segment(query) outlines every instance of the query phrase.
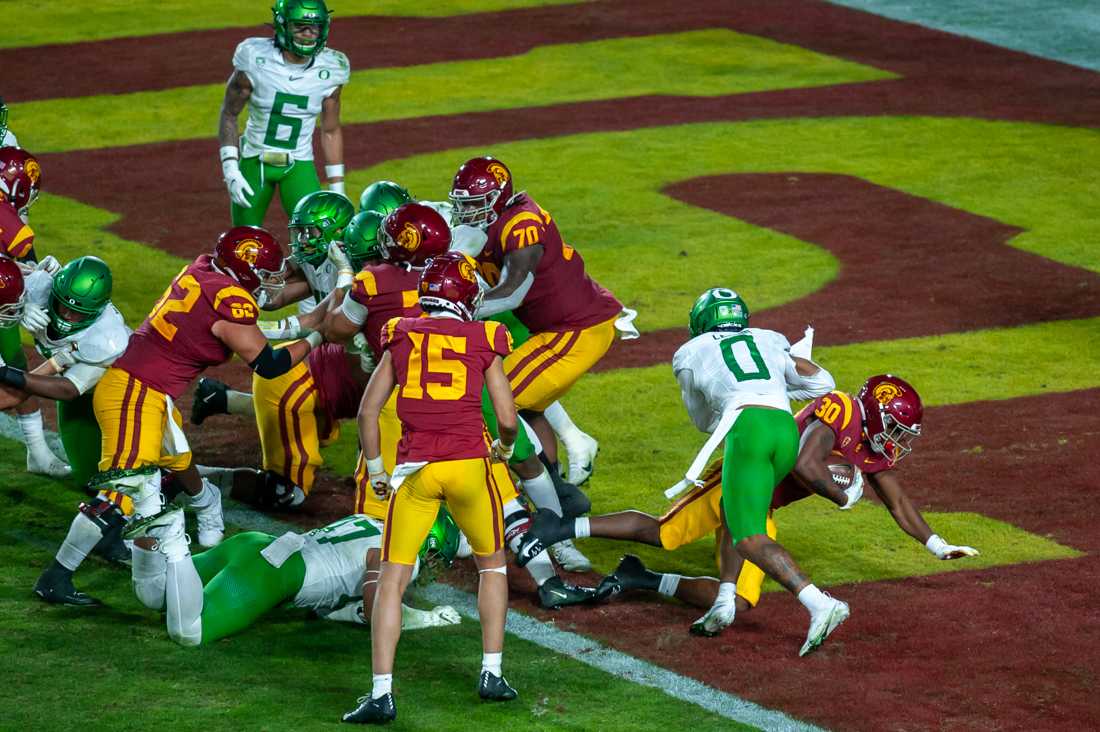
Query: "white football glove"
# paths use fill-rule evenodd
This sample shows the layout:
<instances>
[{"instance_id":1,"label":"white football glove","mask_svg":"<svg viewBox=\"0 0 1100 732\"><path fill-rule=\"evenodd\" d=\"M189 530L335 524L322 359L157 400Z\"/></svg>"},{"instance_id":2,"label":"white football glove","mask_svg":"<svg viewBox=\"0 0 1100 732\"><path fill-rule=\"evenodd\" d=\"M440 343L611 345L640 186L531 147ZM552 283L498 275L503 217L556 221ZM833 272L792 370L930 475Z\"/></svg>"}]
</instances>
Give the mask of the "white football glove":
<instances>
[{"instance_id":1,"label":"white football glove","mask_svg":"<svg viewBox=\"0 0 1100 732\"><path fill-rule=\"evenodd\" d=\"M949 544L936 534L934 534L926 541L925 547L940 560L950 560L959 558L979 555L979 551L974 548L966 546L957 546Z\"/></svg>"},{"instance_id":2,"label":"white football glove","mask_svg":"<svg viewBox=\"0 0 1100 732\"><path fill-rule=\"evenodd\" d=\"M359 356L361 369L365 374L369 375L373 372L377 365L365 336L360 332L354 336L350 345L348 351Z\"/></svg>"},{"instance_id":3,"label":"white football glove","mask_svg":"<svg viewBox=\"0 0 1100 732\"><path fill-rule=\"evenodd\" d=\"M690 631L693 635L712 637L717 635L723 630L734 622L736 614L736 583L722 582L720 586L718 595L712 607L701 617L692 624Z\"/></svg>"},{"instance_id":4,"label":"white football glove","mask_svg":"<svg viewBox=\"0 0 1100 732\"><path fill-rule=\"evenodd\" d=\"M276 321L261 320L257 321L257 325L266 338L276 340L286 340L300 338L303 332L299 320L297 316L290 316L290 317Z\"/></svg>"},{"instance_id":5,"label":"white football glove","mask_svg":"<svg viewBox=\"0 0 1100 732\"><path fill-rule=\"evenodd\" d=\"M499 438L493 441L491 445L491 453L493 461L505 463L512 457L514 450L514 443L505 445Z\"/></svg>"},{"instance_id":6,"label":"white football glove","mask_svg":"<svg viewBox=\"0 0 1100 732\"><path fill-rule=\"evenodd\" d=\"M335 285L336 288L344 288L348 287L353 283L355 272L345 251L341 243L333 240L329 245L327 251L327 256L329 260L337 269L337 279Z\"/></svg>"},{"instance_id":7,"label":"white football glove","mask_svg":"<svg viewBox=\"0 0 1100 732\"><path fill-rule=\"evenodd\" d=\"M838 508L841 510L849 510L859 501L863 494L864 482L862 472L859 468L853 466L853 470L852 483L844 492L847 497L846 503Z\"/></svg>"},{"instance_id":8,"label":"white football glove","mask_svg":"<svg viewBox=\"0 0 1100 732\"><path fill-rule=\"evenodd\" d=\"M36 333L45 331L50 322L49 315L45 309L33 303L26 303L21 321L21 325L28 331Z\"/></svg>"},{"instance_id":9,"label":"white football glove","mask_svg":"<svg viewBox=\"0 0 1100 732\"><path fill-rule=\"evenodd\" d=\"M52 277L61 270L61 263L52 255L47 255L36 264L34 269L38 271L43 271Z\"/></svg>"},{"instance_id":10,"label":"white football glove","mask_svg":"<svg viewBox=\"0 0 1100 732\"><path fill-rule=\"evenodd\" d=\"M250 208L251 204L248 198L254 195L254 191L240 171L238 159L228 158L222 161L223 179L227 187L231 200L236 204L244 208Z\"/></svg>"},{"instance_id":11,"label":"white football glove","mask_svg":"<svg viewBox=\"0 0 1100 732\"><path fill-rule=\"evenodd\" d=\"M73 350L67 349L65 350L55 351L51 356L49 360L53 365L56 373L60 373L77 363Z\"/></svg>"}]
</instances>

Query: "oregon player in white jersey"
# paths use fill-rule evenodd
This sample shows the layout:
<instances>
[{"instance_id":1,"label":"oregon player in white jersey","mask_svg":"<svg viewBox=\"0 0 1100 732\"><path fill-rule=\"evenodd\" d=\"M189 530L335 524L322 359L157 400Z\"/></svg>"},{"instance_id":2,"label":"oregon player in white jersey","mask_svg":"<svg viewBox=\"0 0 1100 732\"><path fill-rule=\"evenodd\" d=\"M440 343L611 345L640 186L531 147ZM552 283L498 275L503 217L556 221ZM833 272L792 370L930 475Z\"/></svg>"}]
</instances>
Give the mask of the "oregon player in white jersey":
<instances>
[{"instance_id":1,"label":"oregon player in white jersey","mask_svg":"<svg viewBox=\"0 0 1100 732\"><path fill-rule=\"evenodd\" d=\"M183 509L175 508L136 522L124 535L135 540L132 576L135 593L142 603L153 610L166 610L169 636L180 645L195 646L216 640L245 629L267 612L284 603L313 610L325 618L366 624L362 610L364 583L377 582L377 565L372 574L367 565L367 555L380 548L383 525L372 517L356 514L304 534L289 532L280 537L258 532L236 534L209 550L192 557L183 530ZM411 629L457 624L460 616L448 605L425 611L403 606L402 628Z\"/></svg>"},{"instance_id":2,"label":"oregon player in white jersey","mask_svg":"<svg viewBox=\"0 0 1100 732\"><path fill-rule=\"evenodd\" d=\"M8 109L2 97L0 97L0 147L19 147L19 143L14 133L8 127Z\"/></svg>"},{"instance_id":3,"label":"oregon player in white jersey","mask_svg":"<svg viewBox=\"0 0 1100 732\"><path fill-rule=\"evenodd\" d=\"M697 429L713 434L680 486L692 485L718 441L725 443L722 483L722 507L728 532L739 555L757 566L798 597L812 615L807 638L799 653L803 656L818 647L849 614L848 605L821 592L800 570L786 550L766 535L766 521L775 485L793 469L798 453L799 434L790 409L789 398L807 398L829 392L836 384L829 373L810 361L790 354L790 343L778 332L748 327L749 311L743 300L732 290L717 287L702 294L691 309L689 327L692 338L674 354L673 369L680 386L684 403Z\"/></svg>"},{"instance_id":4,"label":"oregon player in white jersey","mask_svg":"<svg viewBox=\"0 0 1100 732\"><path fill-rule=\"evenodd\" d=\"M273 9L275 38L249 38L237 46L233 59L234 71L228 82L220 117L219 138L223 174L231 199L232 224L261 226L276 187L288 217L305 194L321 189L313 159L313 132L319 115L321 122L321 143L330 190L344 193L343 145L339 119L341 87L350 79L349 61L343 53L325 47L329 30L330 14L322 0L277 0ZM238 138L238 117L247 102L249 112L244 135Z\"/></svg>"}]
</instances>

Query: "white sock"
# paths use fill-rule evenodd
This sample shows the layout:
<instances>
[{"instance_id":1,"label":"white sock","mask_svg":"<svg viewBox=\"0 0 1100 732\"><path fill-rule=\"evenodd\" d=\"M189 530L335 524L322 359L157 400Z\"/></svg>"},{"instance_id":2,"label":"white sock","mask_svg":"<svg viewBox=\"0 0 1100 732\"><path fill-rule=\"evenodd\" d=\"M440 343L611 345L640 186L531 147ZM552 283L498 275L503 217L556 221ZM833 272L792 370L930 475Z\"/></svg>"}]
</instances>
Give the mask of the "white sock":
<instances>
[{"instance_id":1,"label":"white sock","mask_svg":"<svg viewBox=\"0 0 1100 732\"><path fill-rule=\"evenodd\" d=\"M75 571L103 536L102 532L98 525L82 513L78 512L71 523L68 533L55 557L58 563L71 571Z\"/></svg>"},{"instance_id":2,"label":"white sock","mask_svg":"<svg viewBox=\"0 0 1100 732\"><path fill-rule=\"evenodd\" d=\"M37 410L31 413L18 415L18 420L28 451L38 452L43 451L52 455L46 442L41 411Z\"/></svg>"},{"instance_id":3,"label":"white sock","mask_svg":"<svg viewBox=\"0 0 1100 732\"><path fill-rule=\"evenodd\" d=\"M255 416L255 408L252 394L229 389L226 394L227 398L227 412L232 415L251 416Z\"/></svg>"},{"instance_id":4,"label":"white sock","mask_svg":"<svg viewBox=\"0 0 1100 732\"><path fill-rule=\"evenodd\" d=\"M535 582L537 586L541 587L549 578L556 576L556 572L547 551L545 549L529 561L525 568Z\"/></svg>"},{"instance_id":5,"label":"white sock","mask_svg":"<svg viewBox=\"0 0 1100 732\"><path fill-rule=\"evenodd\" d=\"M583 434L571 419L560 402L556 401L543 411L543 413L555 433L563 443L567 443L572 440L580 438Z\"/></svg>"},{"instance_id":6,"label":"white sock","mask_svg":"<svg viewBox=\"0 0 1100 732\"><path fill-rule=\"evenodd\" d=\"M167 577L167 561L164 555L158 551L144 549L135 545L132 549L132 581L135 594L143 605L153 610L159 610L164 609Z\"/></svg>"},{"instance_id":7,"label":"white sock","mask_svg":"<svg viewBox=\"0 0 1100 732\"><path fill-rule=\"evenodd\" d=\"M208 479L202 477L202 490L196 495L187 497L188 506L197 512L208 508L221 499L217 490Z\"/></svg>"},{"instance_id":8,"label":"white sock","mask_svg":"<svg viewBox=\"0 0 1100 732\"><path fill-rule=\"evenodd\" d=\"M560 500L555 489L553 480L548 471L544 468L538 477L521 481L525 492L537 508L547 508L554 512L557 516L561 517L563 512L561 507Z\"/></svg>"},{"instance_id":9,"label":"white sock","mask_svg":"<svg viewBox=\"0 0 1100 732\"><path fill-rule=\"evenodd\" d=\"M168 632L173 641L185 646L196 646L201 644L202 634L203 585L189 553L179 558L168 557L166 573L166 603Z\"/></svg>"},{"instance_id":10,"label":"white sock","mask_svg":"<svg viewBox=\"0 0 1100 732\"><path fill-rule=\"evenodd\" d=\"M658 592L662 595L670 597L674 596L682 576L677 574L662 574L658 588Z\"/></svg>"},{"instance_id":11,"label":"white sock","mask_svg":"<svg viewBox=\"0 0 1100 732\"><path fill-rule=\"evenodd\" d=\"M372 691L371 695L372 699L376 699L392 692L392 674L373 674L372 681Z\"/></svg>"},{"instance_id":12,"label":"white sock","mask_svg":"<svg viewBox=\"0 0 1100 732\"><path fill-rule=\"evenodd\" d=\"M502 652L496 653L483 653L482 671L488 671L498 677L502 676Z\"/></svg>"},{"instance_id":13,"label":"white sock","mask_svg":"<svg viewBox=\"0 0 1100 732\"><path fill-rule=\"evenodd\" d=\"M576 518L574 523L575 537L577 539L591 537L590 519L586 517Z\"/></svg>"},{"instance_id":14,"label":"white sock","mask_svg":"<svg viewBox=\"0 0 1100 732\"><path fill-rule=\"evenodd\" d=\"M798 593L797 598L806 608L812 615L829 607L831 600L813 584L809 584L802 590Z\"/></svg>"}]
</instances>

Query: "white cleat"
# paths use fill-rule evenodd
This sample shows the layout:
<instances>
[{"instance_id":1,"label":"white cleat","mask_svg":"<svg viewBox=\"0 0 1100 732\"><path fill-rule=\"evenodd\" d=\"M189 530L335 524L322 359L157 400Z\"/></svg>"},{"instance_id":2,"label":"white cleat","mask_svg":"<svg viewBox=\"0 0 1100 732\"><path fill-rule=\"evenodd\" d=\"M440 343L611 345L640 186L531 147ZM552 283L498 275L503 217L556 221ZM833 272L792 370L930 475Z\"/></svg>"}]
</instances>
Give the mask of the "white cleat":
<instances>
[{"instance_id":1,"label":"white cleat","mask_svg":"<svg viewBox=\"0 0 1100 732\"><path fill-rule=\"evenodd\" d=\"M850 616L850 610L848 604L829 596L831 603L828 608L812 615L809 629L806 640L800 649L799 656L805 656L821 646L827 637L843 622Z\"/></svg>"},{"instance_id":2,"label":"white cleat","mask_svg":"<svg viewBox=\"0 0 1100 732\"><path fill-rule=\"evenodd\" d=\"M144 537L150 537L156 540L157 544L155 551L159 551L171 560L185 556L189 553L189 539L184 532L185 522L182 506L170 505L161 511L148 517L140 517L133 519L121 535L128 542Z\"/></svg>"},{"instance_id":3,"label":"white cleat","mask_svg":"<svg viewBox=\"0 0 1100 732\"><path fill-rule=\"evenodd\" d=\"M723 630L734 622L736 613L736 601L725 603L716 603L708 610L706 614L695 621L690 628L691 634L709 637L717 636Z\"/></svg>"},{"instance_id":4,"label":"white cleat","mask_svg":"<svg viewBox=\"0 0 1100 732\"><path fill-rule=\"evenodd\" d=\"M34 451L28 450L26 464L28 473L39 474L57 478L68 477L72 472L71 467L47 449Z\"/></svg>"},{"instance_id":5,"label":"white cleat","mask_svg":"<svg viewBox=\"0 0 1100 732\"><path fill-rule=\"evenodd\" d=\"M565 444L567 458L569 467L566 479L570 483L579 486L585 483L592 475L594 468L594 462L599 450L599 442L585 433L581 432L579 437L572 439Z\"/></svg>"},{"instance_id":6,"label":"white cleat","mask_svg":"<svg viewBox=\"0 0 1100 732\"><path fill-rule=\"evenodd\" d=\"M589 571L593 568L590 560L578 550L571 540L565 540L550 546L549 551L554 560L564 569L571 572L584 572Z\"/></svg>"},{"instance_id":7,"label":"white cleat","mask_svg":"<svg viewBox=\"0 0 1100 732\"><path fill-rule=\"evenodd\" d=\"M198 542L201 546L209 548L218 545L224 538L224 523L222 509L221 494L217 487L209 483L210 489L217 493L217 500L210 506L201 510L196 510L196 516L198 528Z\"/></svg>"}]
</instances>

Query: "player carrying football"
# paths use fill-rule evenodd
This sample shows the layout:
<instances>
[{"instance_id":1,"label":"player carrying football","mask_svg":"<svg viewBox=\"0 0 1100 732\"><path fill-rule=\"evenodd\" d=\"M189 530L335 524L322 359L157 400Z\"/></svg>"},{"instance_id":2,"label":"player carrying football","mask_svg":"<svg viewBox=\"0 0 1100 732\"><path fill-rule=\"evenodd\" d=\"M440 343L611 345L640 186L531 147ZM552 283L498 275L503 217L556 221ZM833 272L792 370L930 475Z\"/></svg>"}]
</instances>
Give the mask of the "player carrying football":
<instances>
[{"instance_id":1,"label":"player carrying football","mask_svg":"<svg viewBox=\"0 0 1100 732\"><path fill-rule=\"evenodd\" d=\"M447 252L431 260L419 279L419 301L428 318L394 318L386 324L382 342L383 354L364 395L359 418L361 441L371 484L380 495L397 489L390 501L383 539L382 570L372 618L372 689L356 709L344 715L344 722L384 723L397 717L391 688L394 657L400 633L400 601L411 575L416 553L434 521L441 501L445 503L472 546L479 573L479 610L482 624L483 658L478 690L482 699L509 700L518 696L502 675L501 664L508 593L501 491L491 470L491 459L508 459L513 449L519 423L501 362L511 349L507 330L496 323L471 322L481 295L474 260L458 252ZM392 479L382 464L378 416L396 386L397 410L404 429ZM490 447L482 418L481 391L487 385L501 435Z\"/></svg>"},{"instance_id":2,"label":"player carrying football","mask_svg":"<svg viewBox=\"0 0 1100 732\"><path fill-rule=\"evenodd\" d=\"M284 211L290 216L301 198L321 188L313 158L313 132L319 115L321 123L321 147L325 160L325 173L331 190L344 194L343 139L339 121L341 88L350 80L349 60L343 53L326 47L331 17L324 0L276 0L273 9L274 38L249 38L237 46L233 59L234 70L227 85L219 123L219 138L223 175L231 200L231 214L234 225L261 225L277 186ZM238 134L238 117L247 102L249 110L244 136Z\"/></svg>"}]
</instances>

